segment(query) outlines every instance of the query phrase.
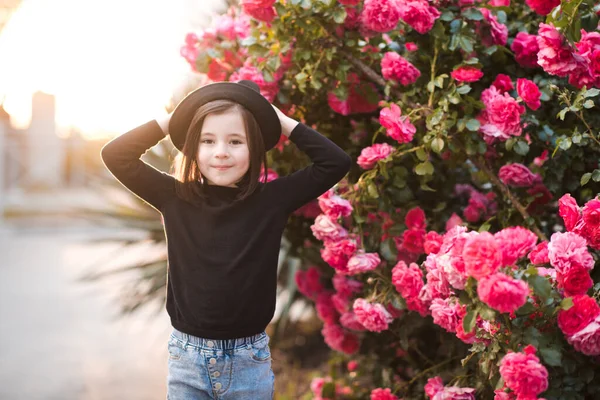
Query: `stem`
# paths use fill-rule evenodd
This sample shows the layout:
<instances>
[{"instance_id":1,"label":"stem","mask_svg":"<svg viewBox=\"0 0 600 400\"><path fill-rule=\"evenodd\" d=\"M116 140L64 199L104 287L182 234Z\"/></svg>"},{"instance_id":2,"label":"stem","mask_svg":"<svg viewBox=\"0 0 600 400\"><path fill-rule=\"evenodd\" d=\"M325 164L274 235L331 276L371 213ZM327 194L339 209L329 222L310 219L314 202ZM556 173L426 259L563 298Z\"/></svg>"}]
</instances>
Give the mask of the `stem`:
<instances>
[{"instance_id":1,"label":"stem","mask_svg":"<svg viewBox=\"0 0 600 400\"><path fill-rule=\"evenodd\" d=\"M526 223L529 224L530 218L531 218L525 207L523 206L513 194L496 176L488 167L483 160L471 158L471 160L480 170L484 172L493 184L509 199L511 203L517 210L522 216ZM548 241L547 237L544 234L534 223L530 223L531 227L533 231L537 234L540 239L544 241Z\"/></svg>"},{"instance_id":2,"label":"stem","mask_svg":"<svg viewBox=\"0 0 600 400\"><path fill-rule=\"evenodd\" d=\"M448 359L442 362L432 366L422 371L416 375L408 382L399 385L399 388L406 386L405 390L409 388L414 382L423 376L428 374L429 372L438 368L454 361L461 358L460 356L457 356L450 359Z\"/></svg>"},{"instance_id":3,"label":"stem","mask_svg":"<svg viewBox=\"0 0 600 400\"><path fill-rule=\"evenodd\" d=\"M439 50L438 49L437 44L437 40L435 40L434 43L434 55L433 59L431 63L431 78L430 82L434 82L435 76L435 68ZM433 88L430 94L428 104L429 107L432 107L433 103L433 98L435 90L435 84L432 84Z\"/></svg>"}]
</instances>

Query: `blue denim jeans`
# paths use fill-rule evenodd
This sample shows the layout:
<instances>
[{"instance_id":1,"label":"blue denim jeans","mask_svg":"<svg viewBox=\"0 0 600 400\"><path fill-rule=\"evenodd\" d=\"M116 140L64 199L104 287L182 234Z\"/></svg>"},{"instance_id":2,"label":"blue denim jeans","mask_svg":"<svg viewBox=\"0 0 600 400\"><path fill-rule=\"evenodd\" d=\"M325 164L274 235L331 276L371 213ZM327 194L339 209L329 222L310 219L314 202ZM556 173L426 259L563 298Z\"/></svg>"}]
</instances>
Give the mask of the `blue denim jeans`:
<instances>
[{"instance_id":1,"label":"blue denim jeans","mask_svg":"<svg viewBox=\"0 0 600 400\"><path fill-rule=\"evenodd\" d=\"M167 395L167 400L242 400L246 399L259 400L272 400L274 395L274 382L275 378L271 365L271 355L269 345L270 336L264 331L253 336L228 340L222 340L201 338L184 333L174 329L170 336L168 343L169 358L168 362Z\"/></svg>"}]
</instances>

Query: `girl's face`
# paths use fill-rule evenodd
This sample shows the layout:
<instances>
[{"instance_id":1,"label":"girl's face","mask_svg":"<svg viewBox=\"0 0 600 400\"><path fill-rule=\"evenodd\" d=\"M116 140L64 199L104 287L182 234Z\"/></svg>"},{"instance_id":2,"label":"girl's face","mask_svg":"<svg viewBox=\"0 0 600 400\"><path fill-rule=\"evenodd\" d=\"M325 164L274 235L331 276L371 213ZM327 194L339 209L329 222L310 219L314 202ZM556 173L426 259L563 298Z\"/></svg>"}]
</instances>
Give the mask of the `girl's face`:
<instances>
[{"instance_id":1,"label":"girl's face","mask_svg":"<svg viewBox=\"0 0 600 400\"><path fill-rule=\"evenodd\" d=\"M202 127L197 159L201 174L208 184L223 186L236 187L238 182L248 170L250 161L247 135L242 115L233 108L221 114L210 114L205 117ZM217 167L228 167L223 169Z\"/></svg>"}]
</instances>

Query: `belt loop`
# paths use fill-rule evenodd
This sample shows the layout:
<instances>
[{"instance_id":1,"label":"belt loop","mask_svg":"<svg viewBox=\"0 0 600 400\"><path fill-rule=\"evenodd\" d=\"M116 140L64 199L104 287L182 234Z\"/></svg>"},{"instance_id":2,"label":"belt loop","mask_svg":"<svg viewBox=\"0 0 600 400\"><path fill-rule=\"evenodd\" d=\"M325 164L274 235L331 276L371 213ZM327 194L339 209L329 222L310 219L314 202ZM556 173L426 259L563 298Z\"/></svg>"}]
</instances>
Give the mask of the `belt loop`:
<instances>
[{"instance_id":1,"label":"belt loop","mask_svg":"<svg viewBox=\"0 0 600 400\"><path fill-rule=\"evenodd\" d=\"M185 333L184 332L184 337L185 341L184 346L184 350L188 350L187 349L189 342L189 334Z\"/></svg>"}]
</instances>

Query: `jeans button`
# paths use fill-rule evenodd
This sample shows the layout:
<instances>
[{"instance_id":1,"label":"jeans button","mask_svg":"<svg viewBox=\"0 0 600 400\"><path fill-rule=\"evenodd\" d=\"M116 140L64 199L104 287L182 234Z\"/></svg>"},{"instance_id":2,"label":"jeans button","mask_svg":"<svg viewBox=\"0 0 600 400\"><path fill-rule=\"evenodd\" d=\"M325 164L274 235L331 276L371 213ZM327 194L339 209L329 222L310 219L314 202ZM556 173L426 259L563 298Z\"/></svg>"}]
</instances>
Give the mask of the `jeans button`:
<instances>
[{"instance_id":1,"label":"jeans button","mask_svg":"<svg viewBox=\"0 0 600 400\"><path fill-rule=\"evenodd\" d=\"M217 371L212 375L215 377L219 377L220 376L220 372L218 371Z\"/></svg>"},{"instance_id":2,"label":"jeans button","mask_svg":"<svg viewBox=\"0 0 600 400\"><path fill-rule=\"evenodd\" d=\"M209 341L208 340L207 345L212 348L213 346L214 348L214 343L213 341Z\"/></svg>"},{"instance_id":3,"label":"jeans button","mask_svg":"<svg viewBox=\"0 0 600 400\"><path fill-rule=\"evenodd\" d=\"M211 365L212 363L212 365L216 364L217 360L215 358L211 358L209 361Z\"/></svg>"},{"instance_id":4,"label":"jeans button","mask_svg":"<svg viewBox=\"0 0 600 400\"><path fill-rule=\"evenodd\" d=\"M222 384L220 383L216 383L215 385L215 389L217 389L217 390L221 388L222 386Z\"/></svg>"}]
</instances>

